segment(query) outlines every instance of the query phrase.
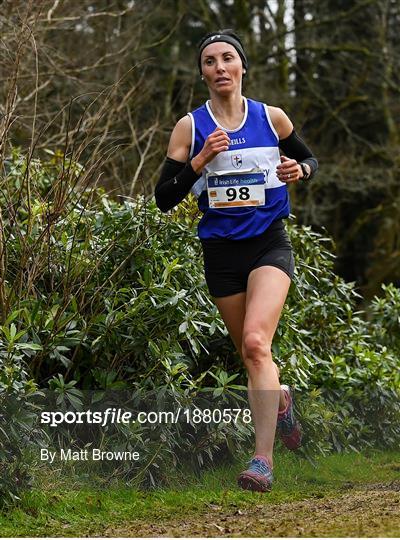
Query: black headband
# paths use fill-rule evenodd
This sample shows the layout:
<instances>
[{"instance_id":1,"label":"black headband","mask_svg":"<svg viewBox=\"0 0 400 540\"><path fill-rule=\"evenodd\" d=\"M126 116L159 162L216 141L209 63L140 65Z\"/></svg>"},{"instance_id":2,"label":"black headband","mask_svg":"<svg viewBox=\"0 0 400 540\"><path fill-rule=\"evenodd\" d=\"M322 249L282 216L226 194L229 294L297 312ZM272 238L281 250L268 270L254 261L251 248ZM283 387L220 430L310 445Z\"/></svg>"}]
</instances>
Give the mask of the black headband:
<instances>
[{"instance_id":1,"label":"black headband","mask_svg":"<svg viewBox=\"0 0 400 540\"><path fill-rule=\"evenodd\" d=\"M234 37L229 35L223 34L214 34L206 39L201 45L199 49L198 61L198 65L200 73L202 75L201 64L201 55L203 51L206 47L212 43L219 42L225 42L232 45L238 53L242 61L243 66L246 70L248 67L248 62L243 48L240 42Z\"/></svg>"}]
</instances>

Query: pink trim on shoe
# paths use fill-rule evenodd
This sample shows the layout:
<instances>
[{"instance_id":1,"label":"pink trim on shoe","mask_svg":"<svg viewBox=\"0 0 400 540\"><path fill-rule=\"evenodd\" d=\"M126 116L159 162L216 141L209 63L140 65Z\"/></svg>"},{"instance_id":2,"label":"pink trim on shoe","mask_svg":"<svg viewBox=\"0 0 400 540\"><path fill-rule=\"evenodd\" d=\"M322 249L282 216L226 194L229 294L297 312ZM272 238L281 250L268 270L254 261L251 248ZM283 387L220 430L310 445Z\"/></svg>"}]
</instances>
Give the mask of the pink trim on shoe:
<instances>
[{"instance_id":1,"label":"pink trim on shoe","mask_svg":"<svg viewBox=\"0 0 400 540\"><path fill-rule=\"evenodd\" d=\"M271 490L273 479L273 473L269 463L269 459L265 456L261 455L256 455L251 460L247 469L239 474L238 479L238 484L241 488L246 490L266 492Z\"/></svg>"}]
</instances>

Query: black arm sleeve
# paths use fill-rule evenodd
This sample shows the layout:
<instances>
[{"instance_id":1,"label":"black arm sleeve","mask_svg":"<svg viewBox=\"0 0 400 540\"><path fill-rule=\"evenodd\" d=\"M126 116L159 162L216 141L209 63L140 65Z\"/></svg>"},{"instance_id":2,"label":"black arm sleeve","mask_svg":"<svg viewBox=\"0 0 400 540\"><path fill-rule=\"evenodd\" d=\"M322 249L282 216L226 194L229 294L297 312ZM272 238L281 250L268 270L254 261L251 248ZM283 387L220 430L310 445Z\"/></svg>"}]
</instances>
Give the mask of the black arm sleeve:
<instances>
[{"instance_id":1,"label":"black arm sleeve","mask_svg":"<svg viewBox=\"0 0 400 540\"><path fill-rule=\"evenodd\" d=\"M157 206L162 212L166 212L171 209L183 200L189 192L193 185L200 176L193 169L190 163L184 163L167 157L164 163L159 180L155 188L155 197Z\"/></svg>"},{"instance_id":2,"label":"black arm sleeve","mask_svg":"<svg viewBox=\"0 0 400 540\"><path fill-rule=\"evenodd\" d=\"M317 172L318 168L318 162L316 158L310 149L305 143L298 135L294 129L291 134L287 138L279 140L279 146L287 157L295 159L299 162L306 163L310 166L311 172L310 179Z\"/></svg>"}]
</instances>

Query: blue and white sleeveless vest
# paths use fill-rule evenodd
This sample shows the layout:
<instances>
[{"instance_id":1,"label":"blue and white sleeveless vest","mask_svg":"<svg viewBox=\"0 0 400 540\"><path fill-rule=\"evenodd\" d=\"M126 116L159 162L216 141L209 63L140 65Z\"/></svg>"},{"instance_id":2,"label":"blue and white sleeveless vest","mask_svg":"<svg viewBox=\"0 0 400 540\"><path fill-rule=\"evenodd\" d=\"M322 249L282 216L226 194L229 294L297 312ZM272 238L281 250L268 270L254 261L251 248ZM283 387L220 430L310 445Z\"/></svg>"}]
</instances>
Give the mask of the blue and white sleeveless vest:
<instances>
[{"instance_id":1,"label":"blue and white sleeveless vest","mask_svg":"<svg viewBox=\"0 0 400 540\"><path fill-rule=\"evenodd\" d=\"M198 225L198 234L201 239L225 238L235 240L245 239L262 234L272 222L280 218L289 217L290 207L287 185L279 180L276 175L276 167L280 163L279 138L270 119L267 105L244 97L245 113L241 124L236 130L227 130L219 125L212 113L208 102L189 114L192 122L192 141L190 153L190 160L200 152L208 135L218 126L226 131L231 140L229 150L222 152L206 165L202 172L202 176L196 181L191 190L198 200L198 207L204 213Z\"/></svg>"}]
</instances>

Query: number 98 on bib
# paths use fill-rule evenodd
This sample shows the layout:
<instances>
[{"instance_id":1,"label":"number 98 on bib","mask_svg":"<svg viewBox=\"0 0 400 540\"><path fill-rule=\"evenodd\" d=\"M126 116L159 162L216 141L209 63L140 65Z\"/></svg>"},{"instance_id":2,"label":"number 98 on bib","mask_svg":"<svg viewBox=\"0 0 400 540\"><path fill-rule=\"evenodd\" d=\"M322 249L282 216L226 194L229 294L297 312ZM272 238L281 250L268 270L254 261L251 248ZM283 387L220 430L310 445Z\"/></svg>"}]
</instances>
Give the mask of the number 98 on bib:
<instances>
[{"instance_id":1,"label":"number 98 on bib","mask_svg":"<svg viewBox=\"0 0 400 540\"><path fill-rule=\"evenodd\" d=\"M246 173L215 175L211 174L207 175L207 187L209 203L209 208L241 207L246 206L260 206L265 204L265 193L266 177L264 171L259 171Z\"/></svg>"}]
</instances>

